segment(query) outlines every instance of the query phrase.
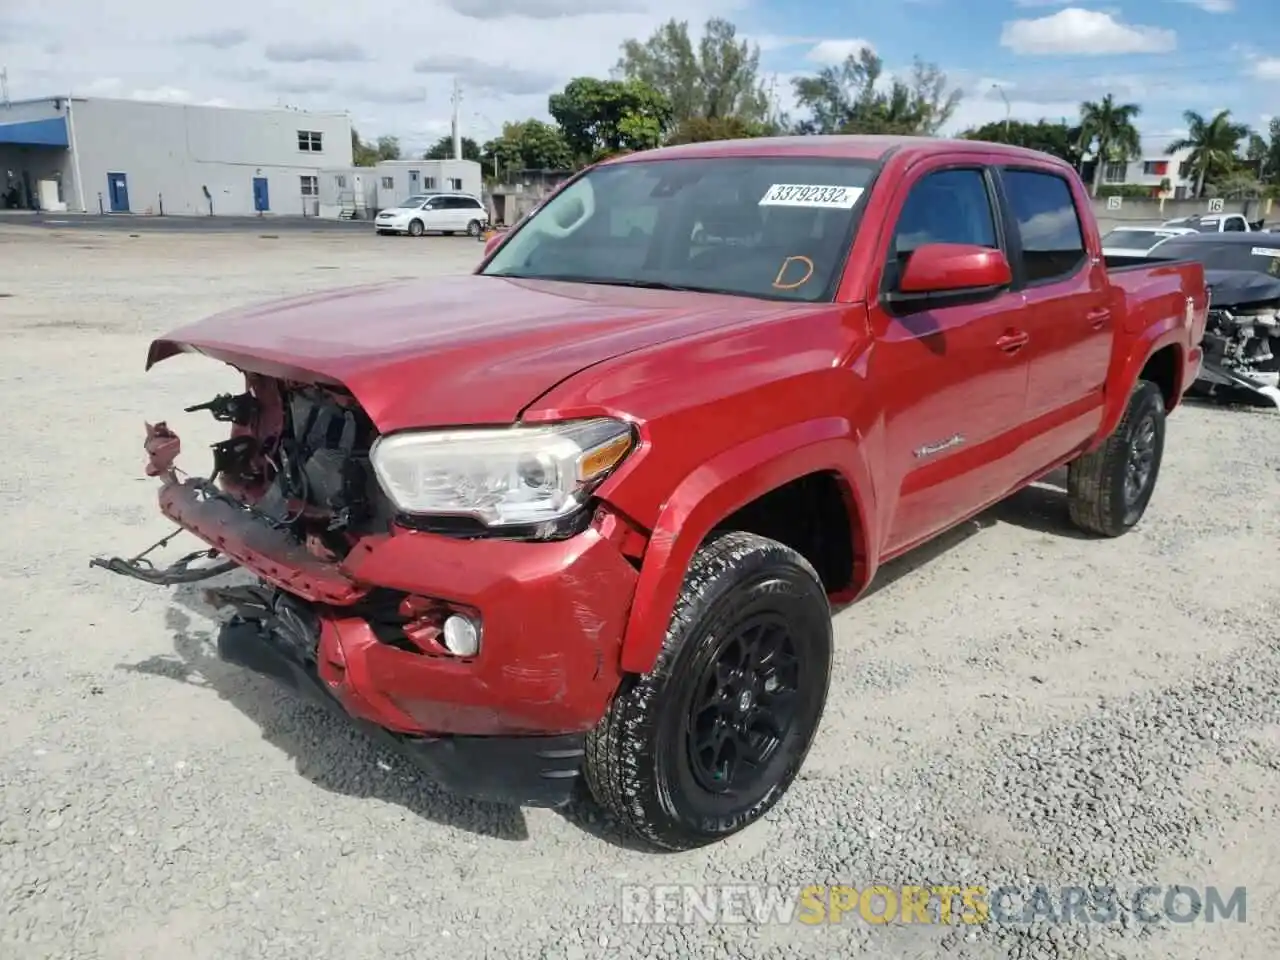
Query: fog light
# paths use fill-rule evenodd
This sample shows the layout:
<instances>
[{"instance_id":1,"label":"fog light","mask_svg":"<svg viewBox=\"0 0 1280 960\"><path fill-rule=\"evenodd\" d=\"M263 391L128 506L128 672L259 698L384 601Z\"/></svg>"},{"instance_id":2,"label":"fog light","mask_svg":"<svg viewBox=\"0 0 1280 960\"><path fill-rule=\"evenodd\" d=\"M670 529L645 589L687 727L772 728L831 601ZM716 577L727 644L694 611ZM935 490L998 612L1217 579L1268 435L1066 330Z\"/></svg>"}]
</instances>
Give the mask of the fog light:
<instances>
[{"instance_id":1,"label":"fog light","mask_svg":"<svg viewBox=\"0 0 1280 960\"><path fill-rule=\"evenodd\" d=\"M452 653L457 656L466 657L474 656L478 652L479 642L479 631L477 625L467 618L459 615L450 615L443 624L442 643Z\"/></svg>"}]
</instances>

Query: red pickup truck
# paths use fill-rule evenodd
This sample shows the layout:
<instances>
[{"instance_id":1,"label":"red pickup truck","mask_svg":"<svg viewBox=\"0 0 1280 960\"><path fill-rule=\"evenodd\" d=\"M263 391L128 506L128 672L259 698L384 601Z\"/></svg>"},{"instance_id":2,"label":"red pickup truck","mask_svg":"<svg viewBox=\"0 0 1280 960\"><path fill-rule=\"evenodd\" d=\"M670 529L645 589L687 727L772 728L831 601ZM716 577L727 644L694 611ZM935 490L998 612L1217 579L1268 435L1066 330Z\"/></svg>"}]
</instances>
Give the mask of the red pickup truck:
<instances>
[{"instance_id":1,"label":"red pickup truck","mask_svg":"<svg viewBox=\"0 0 1280 960\"><path fill-rule=\"evenodd\" d=\"M1203 269L1196 263L1142 261L1109 270L1085 188L1071 167L1039 152L979 142L870 137L800 137L687 145L633 154L582 171L510 232L492 238L474 274L327 291L218 315L155 340L146 367L182 352L202 354L242 370L246 390L197 405L229 425L211 478L187 477L174 465L181 441L167 423L147 424L148 475L160 478L159 509L209 548L162 571L135 559L94 562L157 583L188 582L241 566L253 580L208 591L215 604L235 610L219 634L221 656L303 689L396 746L453 792L524 805L562 805L582 785L636 835L668 850L703 845L747 827L774 805L796 777L822 718L832 662L831 603L856 600L880 566L1065 464L1074 523L1104 538L1130 531L1148 507L1162 459L1166 420L1198 373L1207 306Z\"/></svg>"}]
</instances>

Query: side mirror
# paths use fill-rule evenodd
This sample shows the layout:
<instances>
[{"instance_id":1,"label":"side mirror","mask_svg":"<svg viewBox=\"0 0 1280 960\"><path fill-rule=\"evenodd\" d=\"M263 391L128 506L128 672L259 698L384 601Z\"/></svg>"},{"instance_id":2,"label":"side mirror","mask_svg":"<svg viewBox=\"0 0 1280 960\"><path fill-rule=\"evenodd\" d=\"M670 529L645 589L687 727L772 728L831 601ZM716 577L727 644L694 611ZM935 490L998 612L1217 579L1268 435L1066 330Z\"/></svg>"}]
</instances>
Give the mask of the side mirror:
<instances>
[{"instance_id":1,"label":"side mirror","mask_svg":"<svg viewBox=\"0 0 1280 960\"><path fill-rule=\"evenodd\" d=\"M913 299L923 295L960 293L987 288L997 288L1008 284L1012 281L1011 267L1001 250L966 244L937 243L923 245L912 252L901 275L898 286L899 291Z\"/></svg>"},{"instance_id":2,"label":"side mirror","mask_svg":"<svg viewBox=\"0 0 1280 960\"><path fill-rule=\"evenodd\" d=\"M483 255L487 258L503 240L504 234L495 232L486 240Z\"/></svg>"}]
</instances>

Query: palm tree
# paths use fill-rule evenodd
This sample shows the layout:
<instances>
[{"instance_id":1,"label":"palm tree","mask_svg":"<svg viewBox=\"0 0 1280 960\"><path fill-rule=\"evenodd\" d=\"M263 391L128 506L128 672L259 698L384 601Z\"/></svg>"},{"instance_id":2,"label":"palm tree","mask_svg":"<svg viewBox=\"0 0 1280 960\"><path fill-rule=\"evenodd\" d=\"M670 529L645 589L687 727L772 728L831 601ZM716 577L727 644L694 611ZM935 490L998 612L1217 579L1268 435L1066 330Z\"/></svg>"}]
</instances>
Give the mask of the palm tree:
<instances>
[{"instance_id":1,"label":"palm tree","mask_svg":"<svg viewBox=\"0 0 1280 960\"><path fill-rule=\"evenodd\" d=\"M1141 155L1141 141L1133 120L1142 112L1138 104L1117 104L1110 93L1099 102L1087 101L1080 105L1080 138L1079 147L1082 153L1093 148L1096 161L1091 194L1096 197L1102 180L1104 168L1108 162L1127 162Z\"/></svg>"},{"instance_id":2,"label":"palm tree","mask_svg":"<svg viewBox=\"0 0 1280 960\"><path fill-rule=\"evenodd\" d=\"M1188 160L1196 175L1195 197L1199 198L1202 194L1206 179L1210 173L1229 171L1235 162L1239 141L1250 133L1249 126L1231 122L1231 110L1221 110L1209 120L1195 111L1187 110L1183 114L1188 130L1187 136L1170 143L1166 149L1168 155L1187 148L1191 150Z\"/></svg>"}]
</instances>

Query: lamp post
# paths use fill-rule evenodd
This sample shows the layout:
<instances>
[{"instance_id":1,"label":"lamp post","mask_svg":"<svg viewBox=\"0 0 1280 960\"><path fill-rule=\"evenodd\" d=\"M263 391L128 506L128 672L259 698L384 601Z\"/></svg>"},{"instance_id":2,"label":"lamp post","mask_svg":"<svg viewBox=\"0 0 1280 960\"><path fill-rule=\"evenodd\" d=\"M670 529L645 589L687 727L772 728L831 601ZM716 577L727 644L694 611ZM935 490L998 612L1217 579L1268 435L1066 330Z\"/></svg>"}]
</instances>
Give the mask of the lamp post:
<instances>
[{"instance_id":1,"label":"lamp post","mask_svg":"<svg viewBox=\"0 0 1280 960\"><path fill-rule=\"evenodd\" d=\"M1006 107L1006 115L1004 125L1006 139L1008 138L1010 130L1011 112L1011 106L1003 87L997 83L993 83L991 88L998 92Z\"/></svg>"}]
</instances>

